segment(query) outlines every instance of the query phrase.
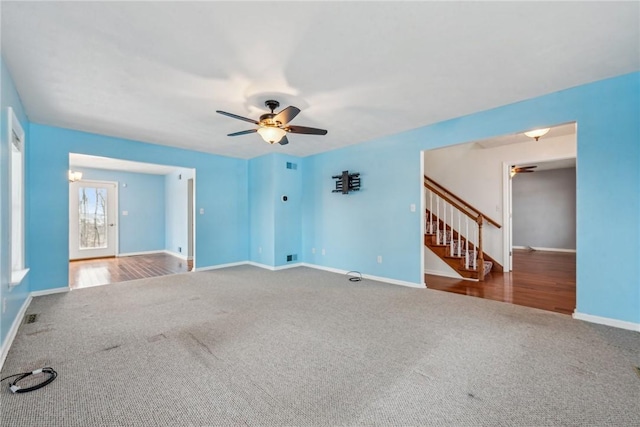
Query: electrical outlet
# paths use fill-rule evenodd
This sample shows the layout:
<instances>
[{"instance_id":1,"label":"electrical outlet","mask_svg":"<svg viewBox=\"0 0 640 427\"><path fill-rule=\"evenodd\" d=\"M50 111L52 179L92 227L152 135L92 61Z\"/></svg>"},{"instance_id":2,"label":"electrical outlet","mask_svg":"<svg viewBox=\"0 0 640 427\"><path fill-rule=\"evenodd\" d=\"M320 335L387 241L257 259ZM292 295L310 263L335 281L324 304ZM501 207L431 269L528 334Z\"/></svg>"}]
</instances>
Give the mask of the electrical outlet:
<instances>
[{"instance_id":1,"label":"electrical outlet","mask_svg":"<svg viewBox=\"0 0 640 427\"><path fill-rule=\"evenodd\" d=\"M5 296L2 301L2 313L5 313L6 309L6 303L7 299Z\"/></svg>"},{"instance_id":2,"label":"electrical outlet","mask_svg":"<svg viewBox=\"0 0 640 427\"><path fill-rule=\"evenodd\" d=\"M204 208L200 208L199 213L200 211L200 215L203 215L205 212Z\"/></svg>"},{"instance_id":3,"label":"electrical outlet","mask_svg":"<svg viewBox=\"0 0 640 427\"><path fill-rule=\"evenodd\" d=\"M181 253L182 252L182 248L180 247L178 247L178 252Z\"/></svg>"},{"instance_id":4,"label":"electrical outlet","mask_svg":"<svg viewBox=\"0 0 640 427\"><path fill-rule=\"evenodd\" d=\"M311 251L312 254L315 254L316 252L316 248L312 248Z\"/></svg>"},{"instance_id":5,"label":"electrical outlet","mask_svg":"<svg viewBox=\"0 0 640 427\"><path fill-rule=\"evenodd\" d=\"M377 256L377 261L378 263L382 263L382 256L380 255Z\"/></svg>"},{"instance_id":6,"label":"electrical outlet","mask_svg":"<svg viewBox=\"0 0 640 427\"><path fill-rule=\"evenodd\" d=\"M262 253L262 248L261 245L258 249L258 253Z\"/></svg>"},{"instance_id":7,"label":"electrical outlet","mask_svg":"<svg viewBox=\"0 0 640 427\"><path fill-rule=\"evenodd\" d=\"M286 257L286 261L289 262L293 260L293 255L287 255Z\"/></svg>"},{"instance_id":8,"label":"electrical outlet","mask_svg":"<svg viewBox=\"0 0 640 427\"><path fill-rule=\"evenodd\" d=\"M416 205L414 204L410 204L410 210L411 212L415 212L416 210Z\"/></svg>"},{"instance_id":9,"label":"electrical outlet","mask_svg":"<svg viewBox=\"0 0 640 427\"><path fill-rule=\"evenodd\" d=\"M324 255L326 254L326 253L325 249L323 248L321 252L323 256Z\"/></svg>"}]
</instances>

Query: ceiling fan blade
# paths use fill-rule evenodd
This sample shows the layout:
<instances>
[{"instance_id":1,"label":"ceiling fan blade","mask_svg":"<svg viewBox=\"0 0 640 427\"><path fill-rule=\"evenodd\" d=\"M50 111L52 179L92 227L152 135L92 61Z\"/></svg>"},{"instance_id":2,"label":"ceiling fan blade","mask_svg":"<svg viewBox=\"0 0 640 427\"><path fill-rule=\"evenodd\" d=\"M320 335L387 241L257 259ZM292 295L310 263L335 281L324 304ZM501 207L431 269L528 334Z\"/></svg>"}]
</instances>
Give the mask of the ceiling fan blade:
<instances>
[{"instance_id":1,"label":"ceiling fan blade","mask_svg":"<svg viewBox=\"0 0 640 427\"><path fill-rule=\"evenodd\" d=\"M217 113L233 118L249 122L257 125L258 124L259 124L256 120L244 117L230 113L218 110L216 110Z\"/></svg>"},{"instance_id":2,"label":"ceiling fan blade","mask_svg":"<svg viewBox=\"0 0 640 427\"><path fill-rule=\"evenodd\" d=\"M283 136L281 140L279 142L280 145L287 145L289 142L286 135L284 136Z\"/></svg>"},{"instance_id":3,"label":"ceiling fan blade","mask_svg":"<svg viewBox=\"0 0 640 427\"><path fill-rule=\"evenodd\" d=\"M325 135L327 134L327 130L321 129L302 126L288 126L284 129L288 131L288 132L302 134Z\"/></svg>"},{"instance_id":4,"label":"ceiling fan blade","mask_svg":"<svg viewBox=\"0 0 640 427\"><path fill-rule=\"evenodd\" d=\"M516 170L516 173L532 173L536 171L530 170Z\"/></svg>"},{"instance_id":5,"label":"ceiling fan blade","mask_svg":"<svg viewBox=\"0 0 640 427\"><path fill-rule=\"evenodd\" d=\"M229 134L226 136L236 136L248 134L257 132L257 129L251 129L249 130L241 131Z\"/></svg>"},{"instance_id":6,"label":"ceiling fan blade","mask_svg":"<svg viewBox=\"0 0 640 427\"><path fill-rule=\"evenodd\" d=\"M274 120L283 124L286 124L292 120L300 113L300 109L293 106L289 106L274 116L273 120Z\"/></svg>"}]
</instances>

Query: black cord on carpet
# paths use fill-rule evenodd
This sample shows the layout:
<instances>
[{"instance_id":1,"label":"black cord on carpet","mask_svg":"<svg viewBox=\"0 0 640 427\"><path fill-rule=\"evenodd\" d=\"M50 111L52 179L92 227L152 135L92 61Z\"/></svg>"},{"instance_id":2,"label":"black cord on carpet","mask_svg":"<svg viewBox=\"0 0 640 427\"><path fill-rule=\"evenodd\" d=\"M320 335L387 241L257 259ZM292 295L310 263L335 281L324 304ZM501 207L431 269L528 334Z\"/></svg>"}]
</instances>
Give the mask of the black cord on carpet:
<instances>
[{"instance_id":1,"label":"black cord on carpet","mask_svg":"<svg viewBox=\"0 0 640 427\"><path fill-rule=\"evenodd\" d=\"M349 272L345 274L350 277L349 278L348 280L352 282L358 282L362 280L362 275L360 272L356 271L349 271ZM351 273L353 273L354 273L358 275L359 276L351 275Z\"/></svg>"},{"instance_id":2,"label":"black cord on carpet","mask_svg":"<svg viewBox=\"0 0 640 427\"><path fill-rule=\"evenodd\" d=\"M4 381L10 378L19 377L8 384L10 389L14 393L24 393L33 391L41 388L49 384L54 381L57 376L57 372L53 368L49 367L45 367L31 372L28 372L11 375L1 379L0 382ZM49 375L46 380L40 383L30 387L24 388L17 385L18 382L30 376L39 374L47 374Z\"/></svg>"}]
</instances>

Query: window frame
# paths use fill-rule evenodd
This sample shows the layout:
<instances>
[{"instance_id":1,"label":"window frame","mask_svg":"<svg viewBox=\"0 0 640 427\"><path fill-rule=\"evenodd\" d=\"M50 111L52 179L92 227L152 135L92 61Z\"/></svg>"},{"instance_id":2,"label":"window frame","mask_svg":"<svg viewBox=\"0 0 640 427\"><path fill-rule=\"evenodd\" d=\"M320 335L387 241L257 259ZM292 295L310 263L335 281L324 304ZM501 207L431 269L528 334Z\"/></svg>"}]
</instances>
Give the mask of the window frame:
<instances>
[{"instance_id":1,"label":"window frame","mask_svg":"<svg viewBox=\"0 0 640 427\"><path fill-rule=\"evenodd\" d=\"M10 288L21 284L29 270L26 266L25 253L25 188L24 184L25 170L25 132L12 107L8 107L8 143L9 154L8 164L9 168L10 198L11 207L9 210L9 223L11 226L11 230L9 234L10 248L10 252L9 256L10 260L11 275ZM16 191L16 185L18 185L17 189L20 199L18 203L18 209L19 221L17 228L15 222L16 216L14 199ZM19 176L15 176L14 164L17 159L20 165ZM16 252L19 265L15 265ZM18 230L18 236L14 235L16 227ZM20 156L16 159L16 155Z\"/></svg>"}]
</instances>

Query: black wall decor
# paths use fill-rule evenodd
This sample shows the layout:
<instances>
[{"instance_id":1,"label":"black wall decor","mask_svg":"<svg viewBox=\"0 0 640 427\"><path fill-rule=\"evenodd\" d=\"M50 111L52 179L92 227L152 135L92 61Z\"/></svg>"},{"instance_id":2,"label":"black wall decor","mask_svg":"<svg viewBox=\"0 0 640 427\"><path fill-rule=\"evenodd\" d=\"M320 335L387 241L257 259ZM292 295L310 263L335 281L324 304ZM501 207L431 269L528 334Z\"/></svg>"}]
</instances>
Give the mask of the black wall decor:
<instances>
[{"instance_id":1,"label":"black wall decor","mask_svg":"<svg viewBox=\"0 0 640 427\"><path fill-rule=\"evenodd\" d=\"M341 175L332 176L333 179L336 179L335 186L335 190L332 190L332 193L338 193L347 194L352 191L360 191L360 182L359 173L353 173L351 174L347 171L343 171Z\"/></svg>"}]
</instances>

